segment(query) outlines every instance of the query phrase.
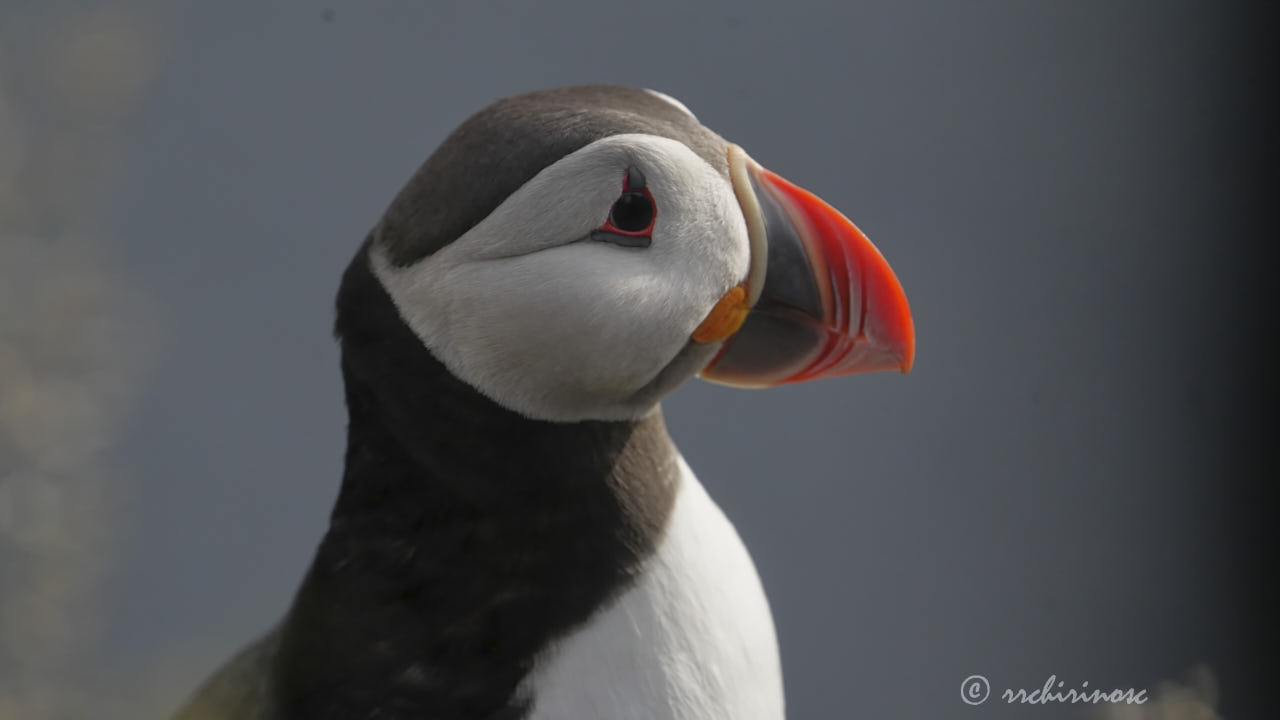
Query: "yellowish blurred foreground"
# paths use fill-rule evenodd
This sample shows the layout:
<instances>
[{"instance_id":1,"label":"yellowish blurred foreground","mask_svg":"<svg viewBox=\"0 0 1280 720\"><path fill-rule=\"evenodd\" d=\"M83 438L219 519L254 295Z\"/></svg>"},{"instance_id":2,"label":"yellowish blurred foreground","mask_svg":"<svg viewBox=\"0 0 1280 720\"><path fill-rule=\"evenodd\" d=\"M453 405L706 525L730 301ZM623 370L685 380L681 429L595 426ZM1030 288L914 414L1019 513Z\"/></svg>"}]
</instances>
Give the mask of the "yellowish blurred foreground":
<instances>
[{"instance_id":1,"label":"yellowish blurred foreground","mask_svg":"<svg viewBox=\"0 0 1280 720\"><path fill-rule=\"evenodd\" d=\"M1189 671L1185 683L1165 682L1151 694L1152 700L1142 705L1127 705L1119 704L1106 707L1100 714L1101 720L1222 720L1215 708L1217 701L1217 682L1211 670L1203 665Z\"/></svg>"},{"instance_id":2,"label":"yellowish blurred foreground","mask_svg":"<svg viewBox=\"0 0 1280 720\"><path fill-rule=\"evenodd\" d=\"M100 624L96 591L101 575L112 568L119 502L131 485L109 466L108 454L127 412L145 359L148 335L147 306L122 280L114 264L115 243L102 232L129 149L124 142L126 123L158 67L156 18L141 3L104 3L90 9L48 2L5 9L0 29L0 720L49 720L57 718L135 718L164 712L137 701L150 695L167 704L173 695L157 677L155 689L113 686L105 668L86 667ZM133 685L153 682L134 674Z\"/></svg>"}]
</instances>

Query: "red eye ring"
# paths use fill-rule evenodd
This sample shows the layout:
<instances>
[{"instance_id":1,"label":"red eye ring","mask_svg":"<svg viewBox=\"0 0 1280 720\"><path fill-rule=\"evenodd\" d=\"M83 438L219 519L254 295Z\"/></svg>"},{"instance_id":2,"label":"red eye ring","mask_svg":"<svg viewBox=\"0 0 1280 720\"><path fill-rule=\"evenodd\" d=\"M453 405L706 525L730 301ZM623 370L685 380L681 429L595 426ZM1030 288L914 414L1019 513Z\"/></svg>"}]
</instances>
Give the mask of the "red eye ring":
<instances>
[{"instance_id":1,"label":"red eye ring","mask_svg":"<svg viewBox=\"0 0 1280 720\"><path fill-rule=\"evenodd\" d=\"M594 232L606 240L610 236L626 238L650 238L656 221L657 213L656 202L647 187L643 176L637 168L631 166L624 177L622 193L612 206L605 222Z\"/></svg>"}]
</instances>

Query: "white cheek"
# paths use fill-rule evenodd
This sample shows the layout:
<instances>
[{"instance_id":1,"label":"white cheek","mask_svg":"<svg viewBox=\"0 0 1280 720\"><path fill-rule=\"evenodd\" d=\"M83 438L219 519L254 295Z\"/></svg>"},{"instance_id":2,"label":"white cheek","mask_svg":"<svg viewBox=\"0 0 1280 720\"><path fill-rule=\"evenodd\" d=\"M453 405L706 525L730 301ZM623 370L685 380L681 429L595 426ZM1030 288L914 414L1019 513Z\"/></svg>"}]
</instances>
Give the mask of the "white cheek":
<instances>
[{"instance_id":1,"label":"white cheek","mask_svg":"<svg viewBox=\"0 0 1280 720\"><path fill-rule=\"evenodd\" d=\"M585 244L551 249L531 255L472 265L458 270L453 288L460 322L455 323L454 341L482 352L471 357L516 384L536 379L544 392L566 398L586 394L582 401L590 403L618 400L617 395L640 388L679 351L688 336L670 323L681 301L656 268L647 272L641 263L619 263L619 249L604 245L589 246Z\"/></svg>"},{"instance_id":2,"label":"white cheek","mask_svg":"<svg viewBox=\"0 0 1280 720\"><path fill-rule=\"evenodd\" d=\"M652 408L630 404L627 397L644 387L687 343L688 333L671 324L682 304L660 272L618 268L617 249L603 244L595 247L563 247L524 256L464 264L444 270L441 266L395 270L379 259L374 265L405 318L430 350L456 375L499 403L528 416L551 420L620 419L640 416Z\"/></svg>"},{"instance_id":3,"label":"white cheek","mask_svg":"<svg viewBox=\"0 0 1280 720\"><path fill-rule=\"evenodd\" d=\"M684 195L668 200L669 211L659 218L651 251L669 283L681 285L680 294L691 303L709 309L728 288L742 281L749 267L750 255L745 221L727 185L704 183L705 192L694 195ZM693 327L706 316L703 312L695 319Z\"/></svg>"}]
</instances>

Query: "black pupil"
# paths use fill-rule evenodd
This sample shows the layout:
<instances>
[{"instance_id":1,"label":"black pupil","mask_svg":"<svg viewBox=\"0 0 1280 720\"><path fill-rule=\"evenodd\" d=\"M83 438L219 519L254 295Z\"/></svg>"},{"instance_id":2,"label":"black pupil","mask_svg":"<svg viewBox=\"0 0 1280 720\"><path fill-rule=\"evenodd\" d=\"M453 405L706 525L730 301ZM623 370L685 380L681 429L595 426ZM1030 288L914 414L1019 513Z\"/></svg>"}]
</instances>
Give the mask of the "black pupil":
<instances>
[{"instance_id":1,"label":"black pupil","mask_svg":"<svg viewBox=\"0 0 1280 720\"><path fill-rule=\"evenodd\" d=\"M622 194L612 207L610 214L610 220L615 227L625 232L639 232L648 228L654 218L654 209L651 201L645 193L628 192Z\"/></svg>"}]
</instances>

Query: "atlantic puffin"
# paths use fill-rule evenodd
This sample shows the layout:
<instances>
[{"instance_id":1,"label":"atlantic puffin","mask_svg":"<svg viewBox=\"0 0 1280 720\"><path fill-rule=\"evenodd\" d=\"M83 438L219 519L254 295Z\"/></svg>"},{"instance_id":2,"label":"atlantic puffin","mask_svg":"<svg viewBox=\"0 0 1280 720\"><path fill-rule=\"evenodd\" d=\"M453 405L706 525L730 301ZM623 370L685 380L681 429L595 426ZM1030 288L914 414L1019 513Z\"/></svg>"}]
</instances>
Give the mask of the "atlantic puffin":
<instances>
[{"instance_id":1,"label":"atlantic puffin","mask_svg":"<svg viewBox=\"0 0 1280 720\"><path fill-rule=\"evenodd\" d=\"M345 469L331 521L291 607L276 627L218 669L177 714L177 720L743 720L784 718L783 690L774 627L759 577L740 538L679 453L666 430L658 401L691 377L742 387L765 387L867 371L911 369L915 334L904 290L881 254L847 218L812 194L770 171L699 122L684 104L656 90L596 85L538 91L498 100L461 123L412 176L368 235L343 275L335 309L349 422Z\"/></svg>"}]
</instances>

